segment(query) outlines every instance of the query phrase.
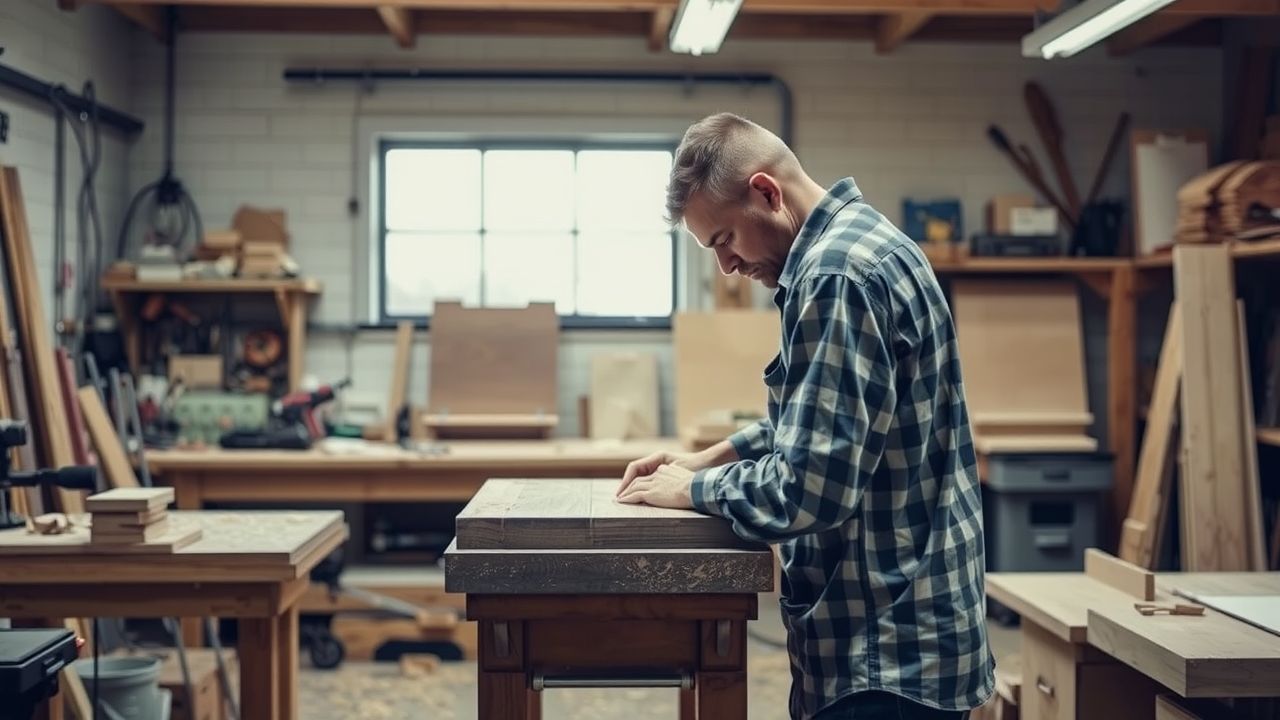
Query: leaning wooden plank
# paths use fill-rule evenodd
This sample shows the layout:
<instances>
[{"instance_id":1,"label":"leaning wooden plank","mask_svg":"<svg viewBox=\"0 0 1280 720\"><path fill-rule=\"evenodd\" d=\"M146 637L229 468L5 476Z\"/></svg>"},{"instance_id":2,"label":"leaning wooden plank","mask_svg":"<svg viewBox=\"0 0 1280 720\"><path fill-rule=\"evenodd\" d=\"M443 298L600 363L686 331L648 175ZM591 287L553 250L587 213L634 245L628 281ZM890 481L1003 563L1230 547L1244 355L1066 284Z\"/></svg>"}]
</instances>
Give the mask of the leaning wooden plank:
<instances>
[{"instance_id":1,"label":"leaning wooden plank","mask_svg":"<svg viewBox=\"0 0 1280 720\"><path fill-rule=\"evenodd\" d=\"M1087 548L1085 554L1085 575L1109 586L1127 593L1140 600L1150 601L1155 599L1155 574L1095 548Z\"/></svg>"},{"instance_id":2,"label":"leaning wooden plank","mask_svg":"<svg viewBox=\"0 0 1280 720\"><path fill-rule=\"evenodd\" d=\"M47 466L59 468L73 464L73 458L58 384L53 346L49 327L43 308L17 168L5 167L0 173L0 211L4 226L4 251L10 287L13 294L29 388L32 394L32 429L40 437L41 461ZM83 512L82 493L58 488L57 494L64 512Z\"/></svg>"},{"instance_id":3,"label":"leaning wooden plank","mask_svg":"<svg viewBox=\"0 0 1280 720\"><path fill-rule=\"evenodd\" d=\"M93 720L94 716L93 709L81 678L73 665L68 664L59 672L59 681L61 693L65 698L66 709L75 720ZM78 621L68 620L64 626L83 637L89 634L82 634L83 630Z\"/></svg>"},{"instance_id":4,"label":"leaning wooden plank","mask_svg":"<svg viewBox=\"0 0 1280 720\"><path fill-rule=\"evenodd\" d=\"M73 364L69 354L65 348L57 348L56 353L56 365L60 394L68 424L69 437L74 462L81 465L91 464L91 452L89 448L89 439L86 435L85 423L76 395Z\"/></svg>"},{"instance_id":5,"label":"leaning wooden plank","mask_svg":"<svg viewBox=\"0 0 1280 720\"><path fill-rule=\"evenodd\" d=\"M1264 538L1265 532L1262 514L1261 483L1258 465L1257 444L1254 440L1256 433L1252 395L1252 386L1248 353L1248 344L1243 300L1236 300L1237 354L1240 361L1239 373L1241 380L1240 393L1242 413L1243 436L1247 441L1243 443L1245 473L1243 477L1245 487L1247 536L1251 570L1265 571L1268 566Z\"/></svg>"},{"instance_id":6,"label":"leaning wooden plank","mask_svg":"<svg viewBox=\"0 0 1280 720\"><path fill-rule=\"evenodd\" d=\"M90 496L86 504L89 511L93 513L102 512L124 512L128 513L147 512L168 506L175 500L173 488L164 487L154 488L128 487L113 489Z\"/></svg>"},{"instance_id":7,"label":"leaning wooden plank","mask_svg":"<svg viewBox=\"0 0 1280 720\"><path fill-rule=\"evenodd\" d=\"M1182 308L1184 367L1182 390L1182 431L1186 462L1181 478L1180 506L1183 513L1183 567L1189 571L1238 571L1251 569L1242 447L1243 439L1240 366L1237 354L1234 278L1229 248L1222 244L1180 244L1174 248L1174 271L1176 295Z\"/></svg>"},{"instance_id":8,"label":"leaning wooden plank","mask_svg":"<svg viewBox=\"0 0 1280 720\"><path fill-rule=\"evenodd\" d=\"M96 388L89 385L78 390L79 404L102 469L110 488L134 488L140 486L134 470L107 413Z\"/></svg>"},{"instance_id":9,"label":"leaning wooden plank","mask_svg":"<svg viewBox=\"0 0 1280 720\"><path fill-rule=\"evenodd\" d=\"M1183 351L1181 309L1176 301L1170 309L1147 419L1147 427L1139 457L1134 491L1122 532L1120 551L1121 558L1140 567L1150 569L1154 567L1159 535L1159 518L1163 508L1167 506L1174 476L1177 435L1178 396L1182 377Z\"/></svg>"},{"instance_id":10,"label":"leaning wooden plank","mask_svg":"<svg viewBox=\"0 0 1280 720\"><path fill-rule=\"evenodd\" d=\"M384 442L396 442L398 438L398 420L407 400L406 395L408 384L412 347L413 323L409 321L402 321L397 326L393 372L386 409L387 416L383 436Z\"/></svg>"},{"instance_id":11,"label":"leaning wooden plank","mask_svg":"<svg viewBox=\"0 0 1280 720\"><path fill-rule=\"evenodd\" d=\"M457 545L460 550L541 549L759 548L738 538L724 519L690 511L618 503L615 499L617 480L492 479L487 481L456 518Z\"/></svg>"}]
</instances>

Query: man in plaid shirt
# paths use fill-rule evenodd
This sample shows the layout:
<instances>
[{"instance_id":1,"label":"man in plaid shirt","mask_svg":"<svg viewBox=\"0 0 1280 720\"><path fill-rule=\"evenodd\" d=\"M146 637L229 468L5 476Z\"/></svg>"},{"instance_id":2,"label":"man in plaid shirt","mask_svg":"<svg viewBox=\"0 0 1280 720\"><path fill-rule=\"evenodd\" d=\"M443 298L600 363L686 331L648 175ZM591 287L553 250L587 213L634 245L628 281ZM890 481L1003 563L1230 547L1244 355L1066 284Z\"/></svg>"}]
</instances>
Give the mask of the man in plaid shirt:
<instances>
[{"instance_id":1,"label":"man in plaid shirt","mask_svg":"<svg viewBox=\"0 0 1280 720\"><path fill-rule=\"evenodd\" d=\"M763 372L769 395L769 417L698 454L656 454L630 463L618 492L619 501L698 510L727 518L742 538L777 544L783 564L782 609L793 675L790 709L793 718L961 718L991 695L994 671L984 624L984 554L978 481L952 318L936 278L916 245L866 202L850 177L825 190L807 175L790 149L772 133L740 117L720 113L691 126L677 151L668 192L669 221L684 224L702 246L714 251L722 273L738 273L772 288L781 317L781 351Z\"/></svg>"}]
</instances>

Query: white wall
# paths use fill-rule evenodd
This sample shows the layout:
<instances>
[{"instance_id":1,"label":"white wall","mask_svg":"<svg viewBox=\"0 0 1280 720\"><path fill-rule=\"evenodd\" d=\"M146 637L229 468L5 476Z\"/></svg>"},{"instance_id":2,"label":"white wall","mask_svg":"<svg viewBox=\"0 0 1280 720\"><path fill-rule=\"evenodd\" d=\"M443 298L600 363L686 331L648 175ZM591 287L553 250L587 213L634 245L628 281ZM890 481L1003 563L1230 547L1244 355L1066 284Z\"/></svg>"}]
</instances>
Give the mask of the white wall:
<instances>
[{"instance_id":1,"label":"white wall","mask_svg":"<svg viewBox=\"0 0 1280 720\"><path fill-rule=\"evenodd\" d=\"M129 113L133 85L132 58L128 49L134 36L129 24L114 12L103 7L89 7L73 12L62 12L52 0L5 0L0 3L0 63L46 82L65 85L72 93L81 94L86 80L93 80L98 101ZM46 314L53 323L55 123L50 105L0 86L0 108L10 115L9 142L0 145L0 164L18 167L24 195ZM129 192L127 153L130 142L120 132L104 128L102 134L102 157L96 183L103 230L113 247ZM76 230L76 196L82 177L79 151L70 129L66 135L65 216L69 261L74 262L74 241ZM147 131L152 138L158 137L156 127L149 125Z\"/></svg>"},{"instance_id":2,"label":"white wall","mask_svg":"<svg viewBox=\"0 0 1280 720\"><path fill-rule=\"evenodd\" d=\"M489 129L509 136L533 125L571 132L580 127L669 132L674 140L688 123L709 112L732 109L777 128L777 95L766 89L619 86L385 84L363 97L351 83L317 87L285 84L282 69L295 66L760 71L777 73L791 85L795 99L795 147L812 174L824 184L852 173L872 203L897 220L903 198L960 197L968 232L980 226L984 201L997 192L1025 192L1025 183L984 137L988 123L998 122L1014 140L1039 147L1022 101L1022 82L1038 79L1056 101L1078 187L1088 188L1117 113L1131 111L1135 126L1202 126L1220 134L1221 54L1215 50L1154 50L1115 60L1101 53L1050 63L1020 59L1015 45L910 44L889 57L876 56L868 42L730 42L720 55L699 59L646 52L643 39L538 39L422 36L415 51L398 50L387 36L183 35L179 48L178 172L197 198L209 227L225 226L241 202L286 208L294 252L307 274L320 278L326 287L314 318L321 324L349 325L369 318L367 180L370 136L380 127L428 131ZM389 332L314 332L308 348L307 369L325 380L352 374L357 393L381 402L393 344ZM661 356L666 430L671 428L669 335L663 332L601 333L566 333L561 365L562 433L576 432L576 397L587 390L587 364L592 353L617 347L655 351ZM135 109L152 127L129 158L133 186L160 172L161 53L153 43L135 42ZM710 263L690 250L691 304L702 307ZM1104 192L1118 195L1128 191L1127 153L1121 153ZM418 343L411 397L426 399L426 353ZM346 204L353 191L361 202L361 217L347 217ZM1102 380L1104 365L1090 358L1093 380Z\"/></svg>"}]
</instances>

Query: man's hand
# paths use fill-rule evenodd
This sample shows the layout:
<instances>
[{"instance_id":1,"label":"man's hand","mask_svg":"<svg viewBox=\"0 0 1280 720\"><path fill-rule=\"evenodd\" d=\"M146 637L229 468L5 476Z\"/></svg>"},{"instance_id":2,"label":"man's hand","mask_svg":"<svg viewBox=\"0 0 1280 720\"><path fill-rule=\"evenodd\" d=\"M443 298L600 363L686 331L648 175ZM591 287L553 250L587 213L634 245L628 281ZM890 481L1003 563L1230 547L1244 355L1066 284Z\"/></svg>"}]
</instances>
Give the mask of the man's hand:
<instances>
[{"instance_id":1,"label":"man's hand","mask_svg":"<svg viewBox=\"0 0 1280 720\"><path fill-rule=\"evenodd\" d=\"M638 478L650 476L657 472L660 466L666 465L685 469L694 472L712 466L704 460L699 453L674 453L661 451L629 463L625 471L622 481L615 494L619 499Z\"/></svg>"},{"instance_id":2,"label":"man's hand","mask_svg":"<svg viewBox=\"0 0 1280 720\"><path fill-rule=\"evenodd\" d=\"M652 474L635 477L619 493L618 502L636 504L642 503L658 507L681 509L692 509L691 482L695 471L674 465L660 464Z\"/></svg>"}]
</instances>

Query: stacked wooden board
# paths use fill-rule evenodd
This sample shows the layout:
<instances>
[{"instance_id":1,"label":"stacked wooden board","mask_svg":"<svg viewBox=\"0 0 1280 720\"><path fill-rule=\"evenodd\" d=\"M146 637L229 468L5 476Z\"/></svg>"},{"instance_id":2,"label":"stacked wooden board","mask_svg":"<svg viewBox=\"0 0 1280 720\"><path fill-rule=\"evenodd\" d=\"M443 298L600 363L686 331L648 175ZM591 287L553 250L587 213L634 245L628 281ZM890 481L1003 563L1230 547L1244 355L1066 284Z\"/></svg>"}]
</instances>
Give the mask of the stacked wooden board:
<instances>
[{"instance_id":1,"label":"stacked wooden board","mask_svg":"<svg viewBox=\"0 0 1280 720\"><path fill-rule=\"evenodd\" d=\"M170 532L167 507L174 499L173 488L128 488L111 490L90 497L87 503L88 510L92 513L91 542L98 544L122 544L129 545L156 541Z\"/></svg>"},{"instance_id":2,"label":"stacked wooden board","mask_svg":"<svg viewBox=\"0 0 1280 720\"><path fill-rule=\"evenodd\" d=\"M1248 240L1280 235L1280 161L1234 161L1213 168L1187 183L1178 192L1179 209L1176 239L1180 242L1212 242L1237 239Z\"/></svg>"},{"instance_id":3,"label":"stacked wooden board","mask_svg":"<svg viewBox=\"0 0 1280 720\"><path fill-rule=\"evenodd\" d=\"M1029 452L1091 452L1097 449L1097 441L1086 433L1093 419L1088 409L1079 300L1075 286L1065 281L956 280L952 286L952 305L955 315L965 390L977 450L983 454Z\"/></svg>"}]
</instances>

